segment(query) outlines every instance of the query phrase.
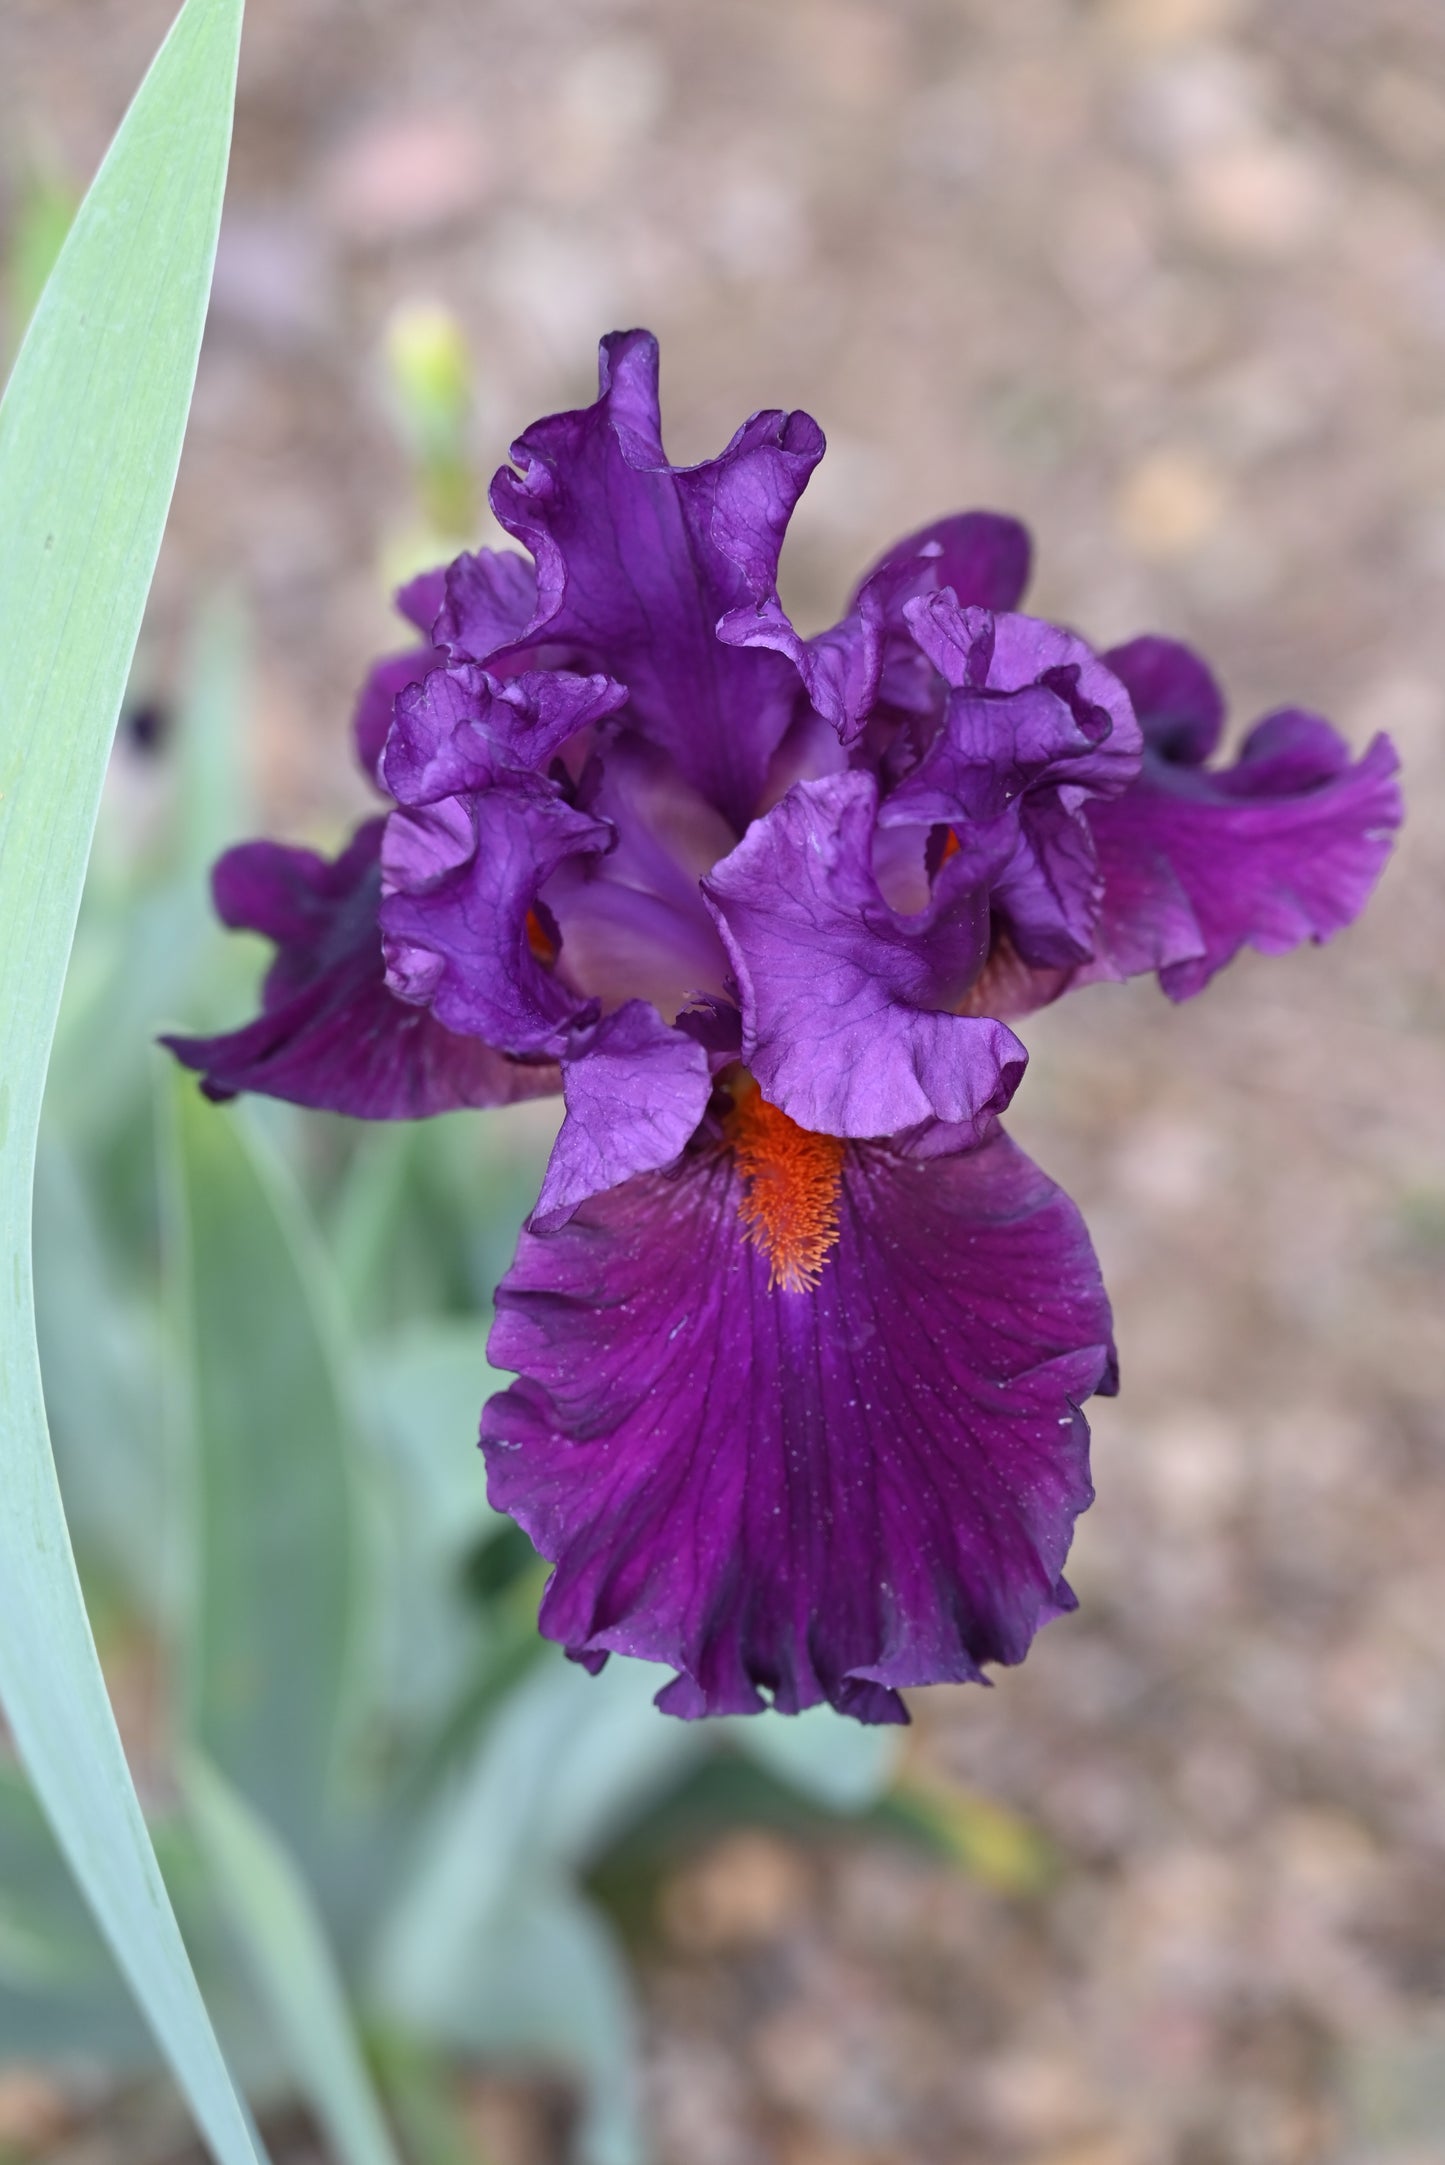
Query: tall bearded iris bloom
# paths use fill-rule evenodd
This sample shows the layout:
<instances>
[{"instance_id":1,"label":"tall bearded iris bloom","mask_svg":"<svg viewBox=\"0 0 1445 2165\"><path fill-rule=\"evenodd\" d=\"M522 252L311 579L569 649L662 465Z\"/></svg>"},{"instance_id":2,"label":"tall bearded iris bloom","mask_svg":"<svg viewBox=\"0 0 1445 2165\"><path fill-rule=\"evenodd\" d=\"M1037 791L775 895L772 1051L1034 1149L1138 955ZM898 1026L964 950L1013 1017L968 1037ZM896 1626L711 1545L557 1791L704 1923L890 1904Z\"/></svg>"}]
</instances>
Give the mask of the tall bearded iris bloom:
<instances>
[{"instance_id":1,"label":"tall bearded iris bloom","mask_svg":"<svg viewBox=\"0 0 1445 2165\"><path fill-rule=\"evenodd\" d=\"M789 517L825 445L806 414L757 413L715 460L677 469L661 447L655 342L638 331L604 341L597 403L529 428L491 487L493 511L524 552L467 554L398 597L417 641L375 668L357 711L358 755L388 803L335 860L259 842L229 853L215 872L220 914L275 941L260 1017L227 1037L170 1041L217 1099L248 1089L378 1120L497 1104L560 1089L566 1110L536 1206L499 1294L490 1358L518 1378L482 1415L491 1494L553 1564L541 1627L593 1669L615 1650L672 1666L658 1704L683 1716L829 1703L868 1722L906 1719L900 1689L1021 1660L1039 1626L1074 1603L1062 1572L1075 1518L1091 1499L1084 1400L1114 1386L1109 1307L1079 1213L999 1127L1027 1060L1011 1024L1067 988L1152 971L1172 998L1190 997L1244 944L1275 954L1350 923L1373 888L1400 816L1393 751L1379 738L1355 764L1325 721L1290 709L1257 724L1232 765L1210 765L1223 719L1217 685L1188 649L1154 637L1099 655L1071 631L1019 612L1030 543L1015 521L983 512L946 519L898 544L866 575L838 625L804 639L779 604L776 566Z\"/></svg>"}]
</instances>

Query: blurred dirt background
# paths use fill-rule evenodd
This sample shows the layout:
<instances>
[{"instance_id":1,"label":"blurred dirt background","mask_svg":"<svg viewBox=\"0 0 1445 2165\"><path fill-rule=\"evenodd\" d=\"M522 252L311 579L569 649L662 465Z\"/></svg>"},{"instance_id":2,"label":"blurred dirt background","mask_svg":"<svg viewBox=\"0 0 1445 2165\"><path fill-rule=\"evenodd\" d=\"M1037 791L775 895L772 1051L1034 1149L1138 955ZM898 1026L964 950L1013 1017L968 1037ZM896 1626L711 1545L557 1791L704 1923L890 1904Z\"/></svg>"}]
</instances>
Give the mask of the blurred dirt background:
<instances>
[{"instance_id":1,"label":"blurred dirt background","mask_svg":"<svg viewBox=\"0 0 1445 2165\"><path fill-rule=\"evenodd\" d=\"M1087 995L1036 1021L1014 1130L1085 1206L1115 1299L1126 1388L1096 1415L1098 1495L1071 1572L1083 1605L991 1692L939 1690L916 1703L918 1764L1019 1812L1057 1852L1048 1886L1023 1895L878 1843L816 1849L745 1831L690 1863L665 1892L644 1973L653 2124L664 2165L1417 2165L1445 2159L1445 1687L1439 1582L1445 1545L1445 972L1445 6L1434 0L256 0L252 0L230 198L197 402L149 635L157 677L199 591L239 582L262 631L257 752L279 827L314 833L357 800L342 752L351 690L386 627L376 563L407 486L381 391L384 324L397 301L436 297L459 313L478 363L477 457L487 471L527 419L589 397L596 335L641 320L661 333L672 455L707 455L755 405L806 405L832 446L795 522L785 592L817 624L883 541L947 508L983 502L1028 516L1040 547L1034 603L1108 642L1150 627L1194 638L1219 665L1241 719L1288 699L1326 711L1358 742L1387 726L1404 752L1412 826L1369 921L1326 951L1242 964L1180 1013L1148 985ZM0 0L0 187L39 161L87 177L171 11L171 0ZM495 2086L477 2104L494 2165L555 2165L551 2107L523 2085ZM45 2151L43 2091L17 2072L0 2080L0 2135ZM139 2153L59 2135L47 2155L106 2160Z\"/></svg>"}]
</instances>

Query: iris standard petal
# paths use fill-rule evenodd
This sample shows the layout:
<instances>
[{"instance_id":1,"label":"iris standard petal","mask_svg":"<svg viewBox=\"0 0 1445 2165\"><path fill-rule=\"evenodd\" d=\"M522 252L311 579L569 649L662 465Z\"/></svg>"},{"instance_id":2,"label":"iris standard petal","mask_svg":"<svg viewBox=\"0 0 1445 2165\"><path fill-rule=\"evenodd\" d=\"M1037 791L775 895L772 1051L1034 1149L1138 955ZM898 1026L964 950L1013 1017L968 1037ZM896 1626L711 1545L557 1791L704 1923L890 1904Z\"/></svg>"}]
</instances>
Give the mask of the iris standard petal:
<instances>
[{"instance_id":1,"label":"iris standard petal","mask_svg":"<svg viewBox=\"0 0 1445 2165\"><path fill-rule=\"evenodd\" d=\"M984 1125L1007 1105L1028 1057L1010 1030L990 1018L943 1011L982 966L987 953L987 905L975 910L967 892L922 916L907 917L888 907L871 866L878 788L871 775L855 772L795 785L703 883L732 963L743 1017L744 1058L768 1097L803 1127L841 1136L886 1136L930 1118Z\"/></svg>"},{"instance_id":2,"label":"iris standard petal","mask_svg":"<svg viewBox=\"0 0 1445 2165\"><path fill-rule=\"evenodd\" d=\"M416 575L395 591L394 606L428 641L432 640L435 622L444 600L449 567L446 563L428 569Z\"/></svg>"},{"instance_id":3,"label":"iris standard petal","mask_svg":"<svg viewBox=\"0 0 1445 2165\"><path fill-rule=\"evenodd\" d=\"M919 559L882 567L861 589L840 623L809 639L798 634L774 590L757 603L735 608L719 619L716 633L726 644L742 649L769 650L786 658L796 670L813 711L831 725L845 746L855 743L877 701L890 635L901 628L901 602L927 588L937 573L933 561Z\"/></svg>"},{"instance_id":4,"label":"iris standard petal","mask_svg":"<svg viewBox=\"0 0 1445 2165\"><path fill-rule=\"evenodd\" d=\"M607 823L616 840L607 854L570 857L548 882L542 897L559 930L570 979L612 1009L635 995L650 1001L670 1020L693 993L722 990L728 961L699 886L700 878L733 846L734 834L725 819L658 748L625 731L609 736L604 757L589 764L579 793L582 810Z\"/></svg>"},{"instance_id":5,"label":"iris standard petal","mask_svg":"<svg viewBox=\"0 0 1445 2165\"><path fill-rule=\"evenodd\" d=\"M836 1241L810 1290L770 1287L768 1260L748 1233L748 1176L727 1146L697 1154L676 1177L647 1176L586 1203L560 1233L526 1234L500 1294L489 1358L521 1379L487 1406L482 1427L493 1505L515 1516L556 1569L542 1605L542 1628L591 1666L613 1651L670 1664L679 1673L658 1704L681 1715L803 1708L823 1700L868 1722L906 1719L898 1687L980 1677L984 1664L1020 1661L1038 1627L1074 1603L1061 1574L1075 1517L1091 1500L1082 1401L1110 1379L1109 1310L1085 1229L1071 1202L998 1132L985 1145L922 1161L878 1146L807 1139L834 1149Z\"/></svg>"},{"instance_id":6,"label":"iris standard petal","mask_svg":"<svg viewBox=\"0 0 1445 2165\"><path fill-rule=\"evenodd\" d=\"M679 768L741 831L756 802L771 755L787 726L797 689L796 675L778 655L735 651L719 641L714 626L730 608L761 602L771 590L788 517L824 447L821 432L807 415L770 412L753 415L718 458L685 469L669 465L662 447L657 392L657 347L648 333L628 332L603 340L597 403L538 422L512 447L518 473L504 467L492 483L491 502L501 525L533 553L537 569L537 611L517 639L518 650L553 644L626 681L631 697L629 722L670 754Z\"/></svg>"},{"instance_id":7,"label":"iris standard petal","mask_svg":"<svg viewBox=\"0 0 1445 2165\"><path fill-rule=\"evenodd\" d=\"M913 636L950 688L945 726L919 770L896 793L899 798L935 794L941 807L950 798L968 818L987 820L1040 786L1091 794L1117 794L1136 774L1144 744L1127 690L1113 670L1077 635L1039 618L963 606L945 590L910 603L905 614ZM928 816L948 817L941 808Z\"/></svg>"},{"instance_id":8,"label":"iris standard petal","mask_svg":"<svg viewBox=\"0 0 1445 2165\"><path fill-rule=\"evenodd\" d=\"M264 986L262 1014L240 1030L207 1038L172 1036L162 1040L185 1065L202 1072L204 1093L218 1101L248 1091L368 1119L417 1118L466 1106L495 1106L554 1091L560 1079L555 1065L512 1061L475 1038L453 1034L426 1012L397 1000L387 988L378 917L381 890L379 853L383 820L364 825L335 863L309 851L260 842L243 845L219 860L214 877L218 912L229 927L259 932L277 943L278 952Z\"/></svg>"}]
</instances>

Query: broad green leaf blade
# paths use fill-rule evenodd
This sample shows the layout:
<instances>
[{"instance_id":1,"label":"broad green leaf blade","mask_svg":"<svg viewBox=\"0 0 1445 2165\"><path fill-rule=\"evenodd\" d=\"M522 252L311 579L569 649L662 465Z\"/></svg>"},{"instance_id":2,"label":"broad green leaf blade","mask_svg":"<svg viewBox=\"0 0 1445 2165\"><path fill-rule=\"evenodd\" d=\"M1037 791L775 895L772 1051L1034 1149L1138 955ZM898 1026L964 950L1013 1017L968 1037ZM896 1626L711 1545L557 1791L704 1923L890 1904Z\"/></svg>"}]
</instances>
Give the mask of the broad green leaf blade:
<instances>
[{"instance_id":1,"label":"broad green leaf blade","mask_svg":"<svg viewBox=\"0 0 1445 2165\"><path fill-rule=\"evenodd\" d=\"M342 1320L326 1257L294 1185L244 1108L222 1111L203 1099L191 1078L174 1069L165 1074L167 1267L188 1389L183 1414L193 1539L191 1588L183 1647L190 1736L313 1869L324 1867L330 1845L328 1796L351 1711L362 1564L357 1451L347 1388Z\"/></svg>"},{"instance_id":2,"label":"broad green leaf blade","mask_svg":"<svg viewBox=\"0 0 1445 2165\"><path fill-rule=\"evenodd\" d=\"M119 1582L131 1607L154 1619L163 1616L170 1575L165 1568L167 1497L159 1440L161 1394L158 1335L151 1310L136 1296L135 1271L115 1267L91 1185L48 1112L41 1136L34 1191L34 1260L40 1352L50 1426L72 1537L84 1570L101 1569L107 1582Z\"/></svg>"},{"instance_id":3,"label":"broad green leaf blade","mask_svg":"<svg viewBox=\"0 0 1445 2165\"><path fill-rule=\"evenodd\" d=\"M77 197L55 173L35 169L23 179L8 242L3 276L4 332L6 359L20 342L55 263L75 215Z\"/></svg>"},{"instance_id":4,"label":"broad green leaf blade","mask_svg":"<svg viewBox=\"0 0 1445 2165\"><path fill-rule=\"evenodd\" d=\"M197 363L229 149L242 0L189 0L129 112L65 243L0 403L0 926L0 1015L5 1036L0 1112L0 1694L16 1743L60 1843L218 2158L247 2165L259 2154L195 1983L134 1792L101 1677L71 1554L47 1436L36 1346L30 1259L31 1184L44 1077L108 749L171 496Z\"/></svg>"},{"instance_id":5,"label":"broad green leaf blade","mask_svg":"<svg viewBox=\"0 0 1445 2165\"><path fill-rule=\"evenodd\" d=\"M187 1755L182 1783L192 1823L219 1898L249 1962L258 1989L299 2087L328 2135L341 2165L398 2165L398 2159L353 2028L341 1979L318 1911L298 1868L280 1840L230 1783L200 1754Z\"/></svg>"}]
</instances>

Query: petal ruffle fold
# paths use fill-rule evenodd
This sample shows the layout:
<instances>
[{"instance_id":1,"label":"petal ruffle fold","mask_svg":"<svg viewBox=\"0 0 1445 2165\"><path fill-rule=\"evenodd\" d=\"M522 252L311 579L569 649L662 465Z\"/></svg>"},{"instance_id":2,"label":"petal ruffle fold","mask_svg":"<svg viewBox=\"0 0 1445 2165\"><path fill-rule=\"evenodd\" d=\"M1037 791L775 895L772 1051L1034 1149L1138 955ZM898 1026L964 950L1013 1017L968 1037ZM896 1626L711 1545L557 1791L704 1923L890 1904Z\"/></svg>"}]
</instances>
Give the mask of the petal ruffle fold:
<instances>
[{"instance_id":1,"label":"petal ruffle fold","mask_svg":"<svg viewBox=\"0 0 1445 2165\"><path fill-rule=\"evenodd\" d=\"M431 641L431 628L441 603L447 571L440 567L420 574L396 591L394 602L398 611L422 636L422 644L384 657L374 664L359 694L353 717L353 742L359 763L369 779L375 781L391 724L395 696L441 662L443 657Z\"/></svg>"},{"instance_id":2,"label":"petal ruffle fold","mask_svg":"<svg viewBox=\"0 0 1445 2165\"><path fill-rule=\"evenodd\" d=\"M625 687L602 675L583 677L561 670L526 672L502 681L476 663L453 663L407 685L396 698L394 721L380 766L382 780L399 803L410 806L434 803L451 794L486 788L516 769L542 770L578 732L617 710L627 698Z\"/></svg>"},{"instance_id":3,"label":"petal ruffle fold","mask_svg":"<svg viewBox=\"0 0 1445 2165\"><path fill-rule=\"evenodd\" d=\"M353 741L359 765L371 781L384 788L379 774L398 696L421 681L442 662L443 656L429 644L386 655L373 665L359 695L353 717Z\"/></svg>"},{"instance_id":4,"label":"petal ruffle fold","mask_svg":"<svg viewBox=\"0 0 1445 2165\"><path fill-rule=\"evenodd\" d=\"M822 433L806 414L756 413L719 457L685 469L668 464L661 442L655 339L634 330L602 341L599 398L592 407L549 417L524 432L492 487L491 505L505 529L531 551L536 565L536 612L515 637L516 654L541 646L558 648L627 681L630 723L671 755L680 770L741 830L756 804L770 758L790 720L798 680L780 656L733 650L716 637L717 620L735 607L765 603L775 584L777 562L789 516L823 450Z\"/></svg>"}]
</instances>

